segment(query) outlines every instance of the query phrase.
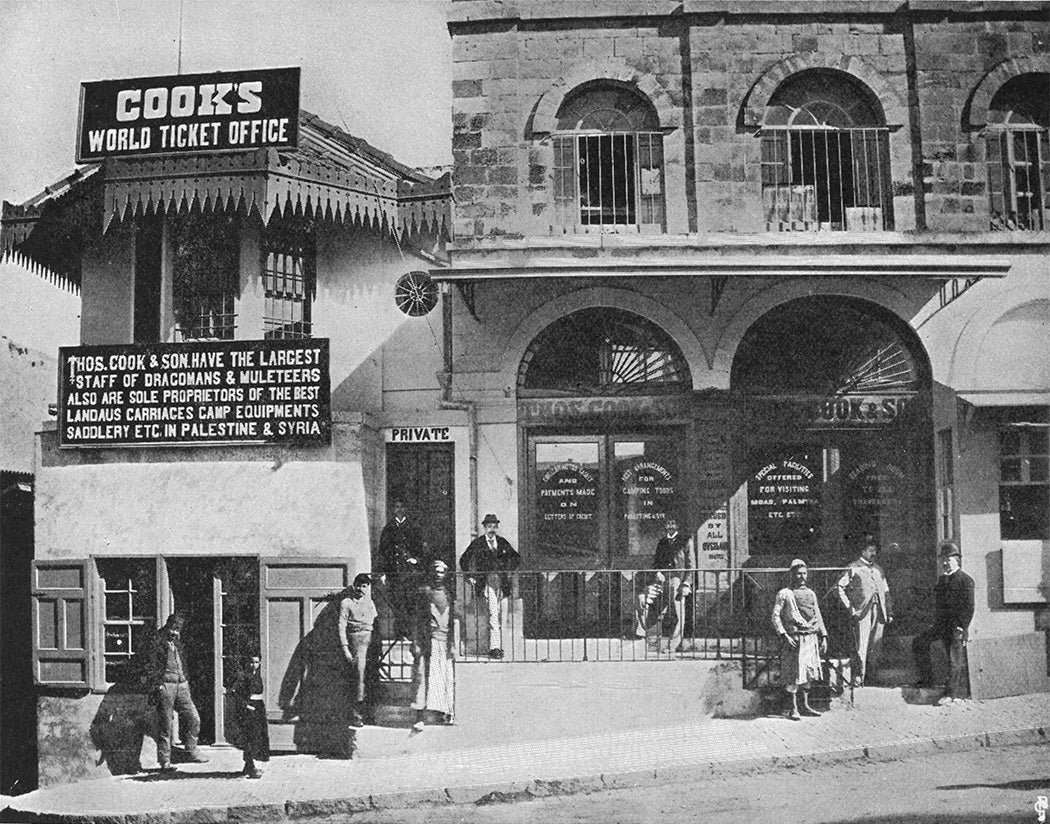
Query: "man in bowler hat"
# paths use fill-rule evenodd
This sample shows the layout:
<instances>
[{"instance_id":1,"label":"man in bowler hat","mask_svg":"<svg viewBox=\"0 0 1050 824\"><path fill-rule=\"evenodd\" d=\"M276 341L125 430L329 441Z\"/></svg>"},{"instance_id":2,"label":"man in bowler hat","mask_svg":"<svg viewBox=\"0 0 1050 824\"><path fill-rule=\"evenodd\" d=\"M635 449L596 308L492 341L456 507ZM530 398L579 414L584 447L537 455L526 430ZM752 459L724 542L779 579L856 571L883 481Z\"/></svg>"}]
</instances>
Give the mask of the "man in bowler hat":
<instances>
[{"instance_id":1,"label":"man in bowler hat","mask_svg":"<svg viewBox=\"0 0 1050 824\"><path fill-rule=\"evenodd\" d=\"M961 569L961 553L958 546L950 541L940 545L939 553L942 570L934 589L935 615L933 624L922 633L914 638L912 647L919 675L919 686L932 686L932 667L930 659L930 646L938 640L942 643L949 657L950 675L945 696L938 701L939 705L950 704L965 697L967 677L964 658L970 624L974 613L974 580Z\"/></svg>"},{"instance_id":2,"label":"man in bowler hat","mask_svg":"<svg viewBox=\"0 0 1050 824\"><path fill-rule=\"evenodd\" d=\"M489 513L482 520L483 534L476 537L468 546L460 558L460 566L482 590L488 609L490 648L489 657L501 660L504 656L502 641L502 599L510 594L509 573L518 569L520 565L520 556L506 539L498 535L499 521L495 514Z\"/></svg>"}]
</instances>

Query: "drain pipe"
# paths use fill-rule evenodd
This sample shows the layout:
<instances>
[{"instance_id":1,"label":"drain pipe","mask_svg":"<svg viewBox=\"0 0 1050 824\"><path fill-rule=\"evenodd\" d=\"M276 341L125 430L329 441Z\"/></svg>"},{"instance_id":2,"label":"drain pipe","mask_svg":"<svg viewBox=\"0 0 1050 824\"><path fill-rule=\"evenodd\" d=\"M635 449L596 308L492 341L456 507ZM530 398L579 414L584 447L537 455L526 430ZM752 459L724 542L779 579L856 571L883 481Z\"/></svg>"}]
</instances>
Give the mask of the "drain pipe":
<instances>
[{"instance_id":1,"label":"drain pipe","mask_svg":"<svg viewBox=\"0 0 1050 824\"><path fill-rule=\"evenodd\" d=\"M452 399L452 370L453 348L452 321L452 304L450 283L441 283L443 326L443 372L438 376L442 386L442 396L439 402L439 409L465 411L467 415L468 441L468 475L470 506L470 534L472 538L477 536L479 512L478 499L478 435L476 405L474 401Z\"/></svg>"}]
</instances>

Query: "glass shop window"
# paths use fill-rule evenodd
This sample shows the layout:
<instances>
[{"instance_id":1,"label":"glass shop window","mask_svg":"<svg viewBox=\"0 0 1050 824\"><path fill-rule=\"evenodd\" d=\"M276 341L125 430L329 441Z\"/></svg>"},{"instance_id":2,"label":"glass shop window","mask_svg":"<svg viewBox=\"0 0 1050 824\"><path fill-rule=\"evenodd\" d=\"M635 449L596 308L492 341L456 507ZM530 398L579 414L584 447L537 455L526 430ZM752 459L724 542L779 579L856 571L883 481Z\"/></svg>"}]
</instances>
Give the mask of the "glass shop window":
<instances>
[{"instance_id":1,"label":"glass shop window","mask_svg":"<svg viewBox=\"0 0 1050 824\"><path fill-rule=\"evenodd\" d=\"M1007 410L999 430L999 497L1001 538L1005 540L1050 540L1050 445L1050 407L1024 407Z\"/></svg>"}]
</instances>

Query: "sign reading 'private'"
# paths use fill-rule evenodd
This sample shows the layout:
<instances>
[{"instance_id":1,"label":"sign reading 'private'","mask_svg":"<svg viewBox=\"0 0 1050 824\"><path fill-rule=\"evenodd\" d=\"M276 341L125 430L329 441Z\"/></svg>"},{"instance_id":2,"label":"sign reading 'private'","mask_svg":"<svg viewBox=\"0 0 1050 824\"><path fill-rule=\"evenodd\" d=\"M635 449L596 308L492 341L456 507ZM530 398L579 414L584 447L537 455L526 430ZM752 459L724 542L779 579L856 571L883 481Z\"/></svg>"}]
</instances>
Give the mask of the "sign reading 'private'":
<instances>
[{"instance_id":1,"label":"sign reading 'private'","mask_svg":"<svg viewBox=\"0 0 1050 824\"><path fill-rule=\"evenodd\" d=\"M298 141L300 68L282 68L190 75L166 76L82 83L76 162L89 162L111 157L253 149L263 147L294 148Z\"/></svg>"},{"instance_id":2,"label":"sign reading 'private'","mask_svg":"<svg viewBox=\"0 0 1050 824\"><path fill-rule=\"evenodd\" d=\"M331 428L329 363L329 343L326 338L297 341L243 341L60 348L59 441L60 447L290 443L329 443Z\"/></svg>"}]
</instances>

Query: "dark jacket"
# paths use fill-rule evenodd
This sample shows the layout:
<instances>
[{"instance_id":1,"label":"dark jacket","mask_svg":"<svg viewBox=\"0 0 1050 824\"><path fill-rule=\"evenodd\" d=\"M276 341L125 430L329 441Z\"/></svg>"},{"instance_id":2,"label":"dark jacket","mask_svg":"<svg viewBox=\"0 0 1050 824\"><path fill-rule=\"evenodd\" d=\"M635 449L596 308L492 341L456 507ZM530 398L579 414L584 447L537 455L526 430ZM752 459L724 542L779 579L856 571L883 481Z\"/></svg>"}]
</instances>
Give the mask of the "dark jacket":
<instances>
[{"instance_id":1,"label":"dark jacket","mask_svg":"<svg viewBox=\"0 0 1050 824\"><path fill-rule=\"evenodd\" d=\"M957 627L967 630L974 614L974 580L960 569L950 575L940 575L935 586L935 625L943 630L952 630Z\"/></svg>"},{"instance_id":2,"label":"dark jacket","mask_svg":"<svg viewBox=\"0 0 1050 824\"><path fill-rule=\"evenodd\" d=\"M163 628L155 634L149 652L146 673L147 685L155 687L167 682L177 683L173 677L167 676L169 648L168 642L169 638L168 631ZM184 647L181 638L174 640L174 645L180 662L183 679L188 681L190 676Z\"/></svg>"},{"instance_id":3,"label":"dark jacket","mask_svg":"<svg viewBox=\"0 0 1050 824\"><path fill-rule=\"evenodd\" d=\"M424 570L427 560L424 555L422 538L418 529L407 520L401 524L392 519L382 530L373 572L380 574L392 574L419 571Z\"/></svg>"},{"instance_id":4,"label":"dark jacket","mask_svg":"<svg viewBox=\"0 0 1050 824\"><path fill-rule=\"evenodd\" d=\"M515 571L520 567L521 559L510 543L501 536L496 536L496 551L490 549L485 535L479 535L468 546L460 558L460 567L464 572L482 575L493 573L501 573L501 588L505 594L510 592L509 576L505 573ZM484 582L478 582L480 587Z\"/></svg>"}]
</instances>

